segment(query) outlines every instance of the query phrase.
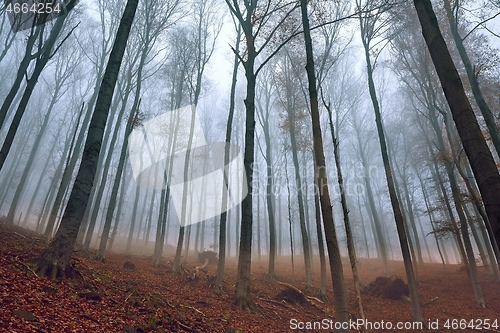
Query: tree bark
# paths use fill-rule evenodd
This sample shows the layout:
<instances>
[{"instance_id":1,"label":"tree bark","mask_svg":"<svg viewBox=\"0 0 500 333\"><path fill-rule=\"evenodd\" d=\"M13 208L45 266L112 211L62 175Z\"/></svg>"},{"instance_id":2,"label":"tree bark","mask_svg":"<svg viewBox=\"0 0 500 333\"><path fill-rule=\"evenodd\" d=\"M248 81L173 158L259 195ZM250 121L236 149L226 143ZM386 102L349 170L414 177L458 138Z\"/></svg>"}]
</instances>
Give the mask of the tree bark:
<instances>
[{"instance_id":1,"label":"tree bark","mask_svg":"<svg viewBox=\"0 0 500 333\"><path fill-rule=\"evenodd\" d=\"M49 246L35 261L34 270L38 276L45 276L54 279L71 276L70 260L83 215L88 202L91 188L94 180L97 162L99 154L110 105L131 27L139 0L128 0L120 24L108 62L101 86L95 109L92 117L80 167L57 233Z\"/></svg>"},{"instance_id":2,"label":"tree bark","mask_svg":"<svg viewBox=\"0 0 500 333\"><path fill-rule=\"evenodd\" d=\"M310 106L312 122L314 147L314 156L318 170L315 179L315 183L319 192L321 207L329 257L331 275L334 293L335 311L335 320L342 323L349 321L349 313L341 259L333 217L332 205L329 190L326 169L325 157L323 147L323 143L319 112L318 99L312 42L307 7L307 0L300 0L301 8L302 20L307 61L306 68L310 101ZM347 332L347 329L339 329L338 332Z\"/></svg>"}]
</instances>

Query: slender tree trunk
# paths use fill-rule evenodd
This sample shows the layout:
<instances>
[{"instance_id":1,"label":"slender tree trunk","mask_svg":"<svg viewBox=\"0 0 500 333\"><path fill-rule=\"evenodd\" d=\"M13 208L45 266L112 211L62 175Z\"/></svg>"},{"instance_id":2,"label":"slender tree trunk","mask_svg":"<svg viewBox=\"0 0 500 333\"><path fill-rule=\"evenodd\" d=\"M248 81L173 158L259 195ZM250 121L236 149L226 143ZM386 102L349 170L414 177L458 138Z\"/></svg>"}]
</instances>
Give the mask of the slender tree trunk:
<instances>
[{"instance_id":1,"label":"slender tree trunk","mask_svg":"<svg viewBox=\"0 0 500 333\"><path fill-rule=\"evenodd\" d=\"M380 109L376 94L370 57L369 46L363 37L363 44L365 52L365 58L367 65L368 80L369 90L375 114L377 128L386 177L391 203L393 210L395 221L404 262L405 270L408 282L412 312L412 319L420 322L423 320L417 286L415 279L415 274L408 244L407 233L405 229L404 220L399 201L397 197L394 181L389 159L387 145L381 117ZM362 27L362 35L364 34Z\"/></svg>"},{"instance_id":2,"label":"slender tree trunk","mask_svg":"<svg viewBox=\"0 0 500 333\"><path fill-rule=\"evenodd\" d=\"M223 206L222 213L220 218L219 243L219 251L217 271L215 287L219 292L223 290L223 284L225 264L226 254L226 248L228 251L229 256L230 254L230 250L229 248L230 242L226 242L226 228L229 229L227 225L227 210L225 206ZM226 131L225 142L227 143L231 142L231 136L234 116L235 104L235 96L239 62L238 55L240 47L241 33L241 27L239 24L237 32L237 37L235 47L235 54L233 62L233 69L230 94L230 101L229 112L226 127ZM224 165L228 165L229 161L228 151L226 149L224 157ZM223 205L227 205L227 198L223 197ZM225 190L224 195L225 197L226 191ZM226 184L225 180L223 184Z\"/></svg>"},{"instance_id":3,"label":"slender tree trunk","mask_svg":"<svg viewBox=\"0 0 500 333\"><path fill-rule=\"evenodd\" d=\"M318 170L315 179L315 183L319 192L322 213L327 245L334 294L335 310L335 321L344 323L349 321L349 315L347 298L341 259L333 217L332 204L329 191L326 168L325 158L322 139L316 82L313 51L307 8L307 0L301 0L301 4L302 22L304 30L304 37L307 61L306 69L308 80L314 146L314 156ZM349 330L341 329L337 332L346 332Z\"/></svg>"},{"instance_id":4,"label":"slender tree trunk","mask_svg":"<svg viewBox=\"0 0 500 333\"><path fill-rule=\"evenodd\" d=\"M292 276L292 281L295 281L294 266L294 243L293 238L294 240L293 233L293 219L291 205L291 194L289 182L288 171L288 162L287 164L288 159L285 154L285 173L286 177L287 193L287 203L288 213L289 227L290 249L291 256Z\"/></svg>"},{"instance_id":5,"label":"slender tree trunk","mask_svg":"<svg viewBox=\"0 0 500 333\"><path fill-rule=\"evenodd\" d=\"M301 234L305 268L306 289L312 288L311 258L310 247L310 241L306 226L305 208L302 181L300 171L301 170L298 158L298 150L296 138L296 122L295 115L296 111L291 101L294 97L290 88L293 83L287 82L286 94L287 102L287 109L289 120L289 128L291 145L292 155L292 160L294 167L297 192L297 196L299 215L299 222Z\"/></svg>"},{"instance_id":6,"label":"slender tree trunk","mask_svg":"<svg viewBox=\"0 0 500 333\"><path fill-rule=\"evenodd\" d=\"M129 233L127 241L126 250L126 254L130 254L132 242L133 234L134 234L135 226L137 218L136 216L137 212L139 198L140 192L140 187L136 186L134 201L132 216L132 220L131 220ZM141 234L140 233L140 226L137 231L137 235Z\"/></svg>"},{"instance_id":7,"label":"slender tree trunk","mask_svg":"<svg viewBox=\"0 0 500 333\"><path fill-rule=\"evenodd\" d=\"M326 261L324 247L323 233L321 225L322 222L321 217L321 209L319 200L319 196L316 192L314 196L315 210L316 226L318 242L319 253L320 263L320 291L319 298L323 300L323 301L327 301L326 288Z\"/></svg>"},{"instance_id":8,"label":"slender tree trunk","mask_svg":"<svg viewBox=\"0 0 500 333\"><path fill-rule=\"evenodd\" d=\"M354 288L355 290L360 318L364 320L365 318L361 294L361 285L357 265L357 258L349 215L349 210L347 204L343 177L340 158L339 143L335 131L332 118L332 112L329 105L325 104L328 113L329 121L330 133L332 137L335 163L337 172L337 178L339 186L341 203L342 207L344 224L346 235L349 258L353 276Z\"/></svg>"}]
</instances>

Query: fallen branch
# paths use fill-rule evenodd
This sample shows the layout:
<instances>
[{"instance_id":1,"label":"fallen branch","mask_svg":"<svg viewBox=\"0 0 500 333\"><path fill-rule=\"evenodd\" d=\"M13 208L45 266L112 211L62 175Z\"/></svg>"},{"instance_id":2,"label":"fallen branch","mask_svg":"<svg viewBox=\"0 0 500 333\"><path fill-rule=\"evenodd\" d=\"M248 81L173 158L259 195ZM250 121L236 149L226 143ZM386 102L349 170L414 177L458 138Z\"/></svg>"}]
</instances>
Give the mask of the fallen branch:
<instances>
[{"instance_id":1,"label":"fallen branch","mask_svg":"<svg viewBox=\"0 0 500 333\"><path fill-rule=\"evenodd\" d=\"M174 321L183 329L189 332L195 333L199 332L197 330L193 329L186 325L182 323L178 320Z\"/></svg>"},{"instance_id":2,"label":"fallen branch","mask_svg":"<svg viewBox=\"0 0 500 333\"><path fill-rule=\"evenodd\" d=\"M325 303L325 302L315 297L311 296L307 296L307 299L313 300L320 303Z\"/></svg>"},{"instance_id":3,"label":"fallen branch","mask_svg":"<svg viewBox=\"0 0 500 333\"><path fill-rule=\"evenodd\" d=\"M422 304L422 307L426 306L431 303L437 300L438 299L440 298L438 297L436 297Z\"/></svg>"},{"instance_id":4,"label":"fallen branch","mask_svg":"<svg viewBox=\"0 0 500 333\"><path fill-rule=\"evenodd\" d=\"M196 270L194 274L192 279L195 280L198 276L199 271L202 270L207 267L209 263L209 259L207 258L206 258L203 265L199 266L196 266L195 269Z\"/></svg>"},{"instance_id":5,"label":"fallen branch","mask_svg":"<svg viewBox=\"0 0 500 333\"><path fill-rule=\"evenodd\" d=\"M295 312L300 314L300 312L292 307L288 305L289 304L285 301L284 300L281 302L273 300L266 299L258 297L256 298L262 301L271 303L279 305Z\"/></svg>"},{"instance_id":6,"label":"fallen branch","mask_svg":"<svg viewBox=\"0 0 500 333\"><path fill-rule=\"evenodd\" d=\"M32 269L26 264L19 260L17 256L14 258L15 262L16 262L20 264L30 271L31 272L38 278L39 277L36 272Z\"/></svg>"},{"instance_id":7,"label":"fallen branch","mask_svg":"<svg viewBox=\"0 0 500 333\"><path fill-rule=\"evenodd\" d=\"M287 283L277 281L278 284L285 286L291 289L300 294L304 297L305 301L311 305L324 312L327 313L327 311L310 300L311 299L316 299L315 297L311 297L304 295L304 293L302 291L295 287ZM319 302L323 303L322 301Z\"/></svg>"},{"instance_id":8,"label":"fallen branch","mask_svg":"<svg viewBox=\"0 0 500 333\"><path fill-rule=\"evenodd\" d=\"M27 237L23 235L16 232L12 233L14 234L21 237L25 239L27 239Z\"/></svg>"},{"instance_id":9,"label":"fallen branch","mask_svg":"<svg viewBox=\"0 0 500 333\"><path fill-rule=\"evenodd\" d=\"M203 316L207 316L204 313L197 309L191 306L186 305L182 305L182 304L179 306L186 308L191 309L199 313Z\"/></svg>"}]
</instances>

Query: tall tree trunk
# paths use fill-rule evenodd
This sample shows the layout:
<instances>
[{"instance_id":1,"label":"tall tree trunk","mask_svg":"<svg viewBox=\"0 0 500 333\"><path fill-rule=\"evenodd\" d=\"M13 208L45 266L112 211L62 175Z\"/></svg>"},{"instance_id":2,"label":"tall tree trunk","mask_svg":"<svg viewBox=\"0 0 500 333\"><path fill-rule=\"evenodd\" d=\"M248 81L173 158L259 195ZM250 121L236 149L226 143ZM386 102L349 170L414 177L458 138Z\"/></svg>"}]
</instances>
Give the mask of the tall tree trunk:
<instances>
[{"instance_id":1,"label":"tall tree trunk","mask_svg":"<svg viewBox=\"0 0 500 333\"><path fill-rule=\"evenodd\" d=\"M305 208L302 181L300 170L301 170L298 158L298 150L296 136L296 125L295 115L296 111L292 102L291 102L294 97L290 88L293 83L287 82L286 94L287 104L287 110L290 124L289 127L290 137L292 156L292 160L294 167L296 185L299 216L299 222L301 234L305 268L306 288L312 288L312 275L310 245L309 246L310 241L306 226Z\"/></svg>"},{"instance_id":2,"label":"tall tree trunk","mask_svg":"<svg viewBox=\"0 0 500 333\"><path fill-rule=\"evenodd\" d=\"M391 203L393 210L399 240L403 257L406 275L408 282L412 312L412 319L420 322L423 320L413 265L408 244L407 233L401 208L397 195L388 153L387 145L381 117L380 109L376 93L373 77L373 71L370 58L369 46L363 38L363 43L367 67L369 91L374 110L381 151ZM361 32L363 37L363 26Z\"/></svg>"},{"instance_id":3,"label":"tall tree trunk","mask_svg":"<svg viewBox=\"0 0 500 333\"><path fill-rule=\"evenodd\" d=\"M461 140L476 179L497 244L500 243L500 199L500 175L492 155L487 145L464 89L462 83L442 35L430 0L413 0L422 27L422 31L443 89Z\"/></svg>"},{"instance_id":4,"label":"tall tree trunk","mask_svg":"<svg viewBox=\"0 0 500 333\"><path fill-rule=\"evenodd\" d=\"M59 227L54 239L46 250L35 261L35 266L34 270L38 276L45 276L55 279L71 275L71 269L69 264L83 215L89 199L90 192L95 176L96 167L108 114L113 94L128 38L139 0L128 0L117 32L116 37L108 62L101 86L95 109L92 117L80 167L67 205Z\"/></svg>"},{"instance_id":5,"label":"tall tree trunk","mask_svg":"<svg viewBox=\"0 0 500 333\"><path fill-rule=\"evenodd\" d=\"M219 251L217 271L215 286L216 290L220 292L223 288L224 271L225 267L226 249L229 249L229 244L226 244L227 210L225 205L227 205L227 198L223 197L222 201L223 205L222 213L220 218L219 243ZM226 127L226 131L225 142L227 143L231 142L231 136L234 116L236 87L239 61L238 55L241 37L241 26L238 26L236 43L235 46L235 54L233 62L233 69L230 94L230 101L229 112ZM228 150L225 150L224 161L224 165L228 165L229 161L229 154ZM226 184L225 180L222 184ZM224 190L224 197L226 193Z\"/></svg>"},{"instance_id":6,"label":"tall tree trunk","mask_svg":"<svg viewBox=\"0 0 500 333\"><path fill-rule=\"evenodd\" d=\"M335 132L330 105L324 104L327 110L330 130L330 133L332 137L335 163L337 172L337 178L339 186L340 196L343 214L344 226L346 232L346 236L349 258L353 276L354 288L355 290L360 318L364 320L365 318L361 295L361 285L357 265L357 259L353 236L349 216L349 211L345 193L345 189L341 165L338 139Z\"/></svg>"},{"instance_id":7,"label":"tall tree trunk","mask_svg":"<svg viewBox=\"0 0 500 333\"><path fill-rule=\"evenodd\" d=\"M329 190L321 130L316 83L316 76L314 66L314 60L307 7L307 0L300 0L301 5L302 23L304 30L304 37L307 61L306 68L308 83L313 133L314 149L314 156L318 170L315 179L315 183L319 192L328 252L333 285L335 308L335 320L342 323L349 321L349 313L341 259L333 217L332 205ZM347 329L341 328L338 332L347 332Z\"/></svg>"},{"instance_id":8,"label":"tall tree trunk","mask_svg":"<svg viewBox=\"0 0 500 333\"><path fill-rule=\"evenodd\" d=\"M287 189L287 205L288 211L289 229L290 247L292 275L292 281L295 281L295 277L294 256L294 250L293 223L293 219L291 205L291 194L289 182L288 171L288 162L287 164L288 159L286 155L285 154L284 160L285 158L285 173Z\"/></svg>"},{"instance_id":9,"label":"tall tree trunk","mask_svg":"<svg viewBox=\"0 0 500 333\"><path fill-rule=\"evenodd\" d=\"M323 231L321 225L322 221L321 216L321 209L319 200L319 196L316 192L314 195L315 211L316 227L318 243L320 263L320 289L319 298L323 300L323 301L327 301L326 288L326 260L325 255L323 235Z\"/></svg>"}]
</instances>

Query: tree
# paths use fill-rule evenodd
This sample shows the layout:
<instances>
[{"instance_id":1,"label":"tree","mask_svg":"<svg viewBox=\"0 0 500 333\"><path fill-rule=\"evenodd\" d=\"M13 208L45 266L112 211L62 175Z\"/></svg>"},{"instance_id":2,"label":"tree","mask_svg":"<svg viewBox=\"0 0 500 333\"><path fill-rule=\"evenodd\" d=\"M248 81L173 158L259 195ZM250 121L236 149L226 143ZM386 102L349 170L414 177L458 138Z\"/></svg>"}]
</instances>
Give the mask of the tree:
<instances>
[{"instance_id":1,"label":"tree","mask_svg":"<svg viewBox=\"0 0 500 333\"><path fill-rule=\"evenodd\" d=\"M7 217L7 221L14 221L15 215L21 196L25 189L30 174L33 169L33 162L39 150L40 145L43 141L42 139L46 134L49 127L49 120L53 120L53 112L57 103L60 99L68 90L68 86L74 82L75 78L71 79L76 67L82 60L81 54L77 54L75 48L68 50L70 48L63 45L62 49L57 53L57 57L54 61L54 66L53 87L50 95L52 95L41 126L39 132L36 137L25 167L21 176L19 184L16 189L14 195ZM29 208L25 216L25 221L29 214ZM39 187L37 187L33 197L35 197Z\"/></svg>"},{"instance_id":2,"label":"tree","mask_svg":"<svg viewBox=\"0 0 500 333\"><path fill-rule=\"evenodd\" d=\"M239 251L237 280L234 298L237 305L246 310L253 310L254 306L250 298L250 277L253 212L252 205L252 188L255 136L255 99L256 77L262 68L277 51L272 52L256 69L256 58L271 41L277 33L281 23L297 8L294 3L271 7L271 0L264 1L264 5L258 6L263 2L258 0L244 1L241 6L237 1L225 0L231 13L235 16L242 28L246 43L246 50L245 59L238 55L244 68L247 81L247 87L245 101L246 112L245 131L244 163L248 193L242 203L241 222L241 231ZM278 22L270 31L261 44L255 44L263 32L261 28L269 22L272 14L279 15Z\"/></svg>"},{"instance_id":3,"label":"tree","mask_svg":"<svg viewBox=\"0 0 500 333\"><path fill-rule=\"evenodd\" d=\"M468 80L475 100L483 116L488 129L497 154L500 158L500 134L490 107L484 97L478 81L479 72L473 64L471 60L464 44L465 39L460 36L459 30L458 17L459 1L453 1L453 6L450 0L443 0L444 6L454 41L460 55L463 64L466 70ZM470 33L465 36L466 37L470 36Z\"/></svg>"},{"instance_id":4,"label":"tree","mask_svg":"<svg viewBox=\"0 0 500 333\"><path fill-rule=\"evenodd\" d=\"M51 30L49 35L42 45L38 45L39 49L35 56L36 60L33 72L28 80L20 102L17 107L14 117L7 133L6 137L0 150L0 171L3 166L11 147L18 128L34 89L43 70L47 64L71 34L76 27L76 26L65 36L58 46L55 45L64 26L65 21L68 15L68 11L57 19ZM4 103L0 112L0 114L4 114L9 106L9 103ZM24 59L19 69L22 69L25 65ZM26 65L26 70L29 63L30 58L29 56ZM19 81L16 81L14 87ZM41 31L40 35L44 35ZM27 55L29 51L27 47Z\"/></svg>"},{"instance_id":5,"label":"tree","mask_svg":"<svg viewBox=\"0 0 500 333\"><path fill-rule=\"evenodd\" d=\"M422 33L424 37L437 73L466 154L468 158L481 194L497 244L500 244L500 203L498 199L500 195L500 174L484 138L465 91L458 73L442 35L430 0L414 0L414 5L416 9L422 29Z\"/></svg>"},{"instance_id":6,"label":"tree","mask_svg":"<svg viewBox=\"0 0 500 333\"><path fill-rule=\"evenodd\" d=\"M375 114L377 128L384 167L390 198L395 220L405 268L410 293L410 297L412 309L412 319L420 322L423 320L421 310L415 275L409 248L405 223L400 204L396 193L396 189L390 162L384 130L381 115L380 106L377 97L373 75L373 70L370 52L370 44L374 38L384 30L388 23L387 21L377 25L377 21L383 16L387 8L383 7L376 9L375 13L364 16L359 14L360 29L367 68L368 81L369 91ZM357 0L358 12L367 8L362 7L361 2ZM365 6L375 6L379 3L370 2Z\"/></svg>"},{"instance_id":7,"label":"tree","mask_svg":"<svg viewBox=\"0 0 500 333\"><path fill-rule=\"evenodd\" d=\"M330 268L334 293L335 309L335 313L336 321L343 323L349 321L349 315L346 291L340 254L335 228L333 217L332 205L330 197L327 177L322 135L319 112L317 88L316 87L316 76L314 66L314 60L311 35L306 0L301 0L301 11L307 62L306 66L313 133L314 153L316 165L318 169L316 173L315 184L319 193L320 200L329 258ZM340 332L346 332L349 330L343 329L336 330Z\"/></svg>"},{"instance_id":8,"label":"tree","mask_svg":"<svg viewBox=\"0 0 500 333\"><path fill-rule=\"evenodd\" d=\"M92 117L80 167L57 233L47 249L34 261L34 270L38 276L46 276L54 280L63 277L68 277L72 275L70 261L78 232L85 209L88 203L90 191L95 177L96 167L110 105L128 38L139 0L128 0L120 22L116 37L108 62Z\"/></svg>"},{"instance_id":9,"label":"tree","mask_svg":"<svg viewBox=\"0 0 500 333\"><path fill-rule=\"evenodd\" d=\"M195 109L198 104L199 98L202 91L202 80L207 66L213 54L215 48L215 44L222 27L221 22L217 12L218 2L214 0L207 1L197 0L193 4L193 24L188 31L188 39L184 42L189 43L187 51L190 53L192 63L184 63L187 70L184 74L189 93L190 101L194 107L191 114L191 126L185 159L184 183L182 205L180 213L180 229L172 272L177 272L179 267L182 247L183 246L186 215L192 212L186 212L186 204L188 189L188 173L190 169L190 151L194 133L193 129L195 117ZM191 225L188 225L188 239L186 246L186 260L189 246L189 241Z\"/></svg>"},{"instance_id":10,"label":"tree","mask_svg":"<svg viewBox=\"0 0 500 333\"><path fill-rule=\"evenodd\" d=\"M231 138L235 107L235 96L237 79L239 62L238 54L240 50L241 34L241 26L238 26L237 30L235 48L235 52L233 64L233 69L230 94L230 104L228 117L226 125L226 132L225 143L231 142ZM219 242L219 252L217 268L217 274L215 284L215 286L218 291L222 291L226 254L226 236L227 214L226 206L228 198L223 198L222 213L220 219ZM228 165L229 161L229 153L226 149L224 156L224 165ZM227 184L225 180L223 184ZM225 190L224 195L227 193ZM271 274L271 267L270 272Z\"/></svg>"}]
</instances>

